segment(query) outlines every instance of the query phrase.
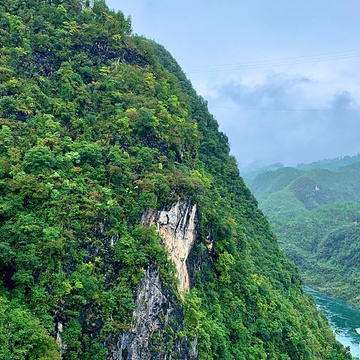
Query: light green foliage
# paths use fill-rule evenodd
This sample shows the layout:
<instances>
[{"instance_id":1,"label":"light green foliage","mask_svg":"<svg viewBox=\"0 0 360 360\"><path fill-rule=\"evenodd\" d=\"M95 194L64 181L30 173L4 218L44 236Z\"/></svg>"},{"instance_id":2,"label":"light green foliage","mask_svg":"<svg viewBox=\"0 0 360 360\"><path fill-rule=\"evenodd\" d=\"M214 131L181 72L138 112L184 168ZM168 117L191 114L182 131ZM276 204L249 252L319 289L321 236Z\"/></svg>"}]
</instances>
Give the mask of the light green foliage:
<instances>
[{"instance_id":1,"label":"light green foliage","mask_svg":"<svg viewBox=\"0 0 360 360\"><path fill-rule=\"evenodd\" d=\"M230 283L230 277L229 272L231 268L235 263L235 259L232 255L225 251L219 255L219 259L217 261L216 266L216 270L220 272L221 276L220 274L219 281L224 282Z\"/></svg>"},{"instance_id":2,"label":"light green foliage","mask_svg":"<svg viewBox=\"0 0 360 360\"><path fill-rule=\"evenodd\" d=\"M55 341L42 326L39 320L27 309L16 301L9 301L4 297L0 295L0 358L11 360L60 360L60 356L57 345Z\"/></svg>"}]
</instances>

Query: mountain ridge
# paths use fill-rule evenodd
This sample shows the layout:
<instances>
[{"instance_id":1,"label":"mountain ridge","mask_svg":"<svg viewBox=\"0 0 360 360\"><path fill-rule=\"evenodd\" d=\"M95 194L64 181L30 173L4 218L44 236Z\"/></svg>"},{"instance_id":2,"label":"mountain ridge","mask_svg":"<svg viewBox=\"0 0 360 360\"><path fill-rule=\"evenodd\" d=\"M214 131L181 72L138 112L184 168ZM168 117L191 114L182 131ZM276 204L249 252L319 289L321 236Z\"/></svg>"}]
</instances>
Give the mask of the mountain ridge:
<instances>
[{"instance_id":1,"label":"mountain ridge","mask_svg":"<svg viewBox=\"0 0 360 360\"><path fill-rule=\"evenodd\" d=\"M345 157L343 162L338 159L334 160L338 170L321 169L300 170L293 168L284 168L271 172L262 173L251 183L250 187L259 200L260 207L269 218L274 230L278 236L279 243L287 255L301 270L305 283L315 288L345 299L359 307L358 287L356 280L358 275L356 267L357 241L356 234L360 213L359 185L360 181L359 162L353 162L349 164L349 159L353 160L358 157Z\"/></svg>"},{"instance_id":2,"label":"mountain ridge","mask_svg":"<svg viewBox=\"0 0 360 360\"><path fill-rule=\"evenodd\" d=\"M104 1L57 0L49 2L38 0L6 0L0 4L0 43L3 50L0 56L0 186L1 190L0 217L0 302L4 305L0 314L0 358L55 360L182 359L186 358L231 360L240 359L351 359L336 341L324 317L319 314L312 299L304 296L297 271L280 250L267 221L257 206L257 202L240 176L235 158L229 155L229 144L202 98L198 96L176 62L166 50L152 41L132 35L130 20L120 12L109 10ZM190 251L172 261L166 244L184 241L174 230L185 231L189 213L194 214L194 226L188 227L194 236ZM190 291L179 291L179 273L188 270ZM182 211L171 220L174 209L184 206L195 211ZM144 214L155 214L155 220L143 225Z\"/></svg>"}]
</instances>

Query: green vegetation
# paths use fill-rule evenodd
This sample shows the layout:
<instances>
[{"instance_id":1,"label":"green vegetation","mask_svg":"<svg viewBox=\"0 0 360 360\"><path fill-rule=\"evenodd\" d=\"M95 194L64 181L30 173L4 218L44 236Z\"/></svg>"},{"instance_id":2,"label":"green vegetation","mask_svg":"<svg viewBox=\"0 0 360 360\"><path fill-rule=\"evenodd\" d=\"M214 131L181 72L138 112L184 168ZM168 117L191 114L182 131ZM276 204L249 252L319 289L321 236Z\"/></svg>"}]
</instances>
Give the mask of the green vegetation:
<instances>
[{"instance_id":1,"label":"green vegetation","mask_svg":"<svg viewBox=\"0 0 360 360\"><path fill-rule=\"evenodd\" d=\"M360 161L360 154L356 154L358 155L351 156L337 157L339 158L326 159L307 164L302 163L297 165L296 168L301 170L324 169L330 170L332 171L336 171L345 166L351 165Z\"/></svg>"},{"instance_id":2,"label":"green vegetation","mask_svg":"<svg viewBox=\"0 0 360 360\"><path fill-rule=\"evenodd\" d=\"M300 170L293 168L284 168L261 174L249 185L259 200L260 207L269 218L280 245L286 254L300 269L305 283L317 289L346 299L356 305L360 307L358 256L359 251L360 193L360 162L351 162L359 156L324 161L324 165L339 169L335 171L322 169ZM314 164L323 164L319 162Z\"/></svg>"},{"instance_id":3,"label":"green vegetation","mask_svg":"<svg viewBox=\"0 0 360 360\"><path fill-rule=\"evenodd\" d=\"M345 166L351 166L356 163L360 163L360 154L352 156L347 156L329 159L320 160L315 162L305 164L305 163L298 164L294 169L305 171L317 169L325 169L333 171L336 171ZM275 163L269 165L263 166L259 168L246 170L242 175L246 183L253 185L252 183L258 175L263 173L277 170L286 167L281 163Z\"/></svg>"},{"instance_id":4,"label":"green vegetation","mask_svg":"<svg viewBox=\"0 0 360 360\"><path fill-rule=\"evenodd\" d=\"M104 360L118 344L123 333L129 330L137 287L150 263L157 266L164 286L176 293L174 270L154 227L145 228L140 225L140 218L147 208L162 210L181 198L197 203L201 218L199 233L188 265L192 270L193 288L184 301L177 297L185 316L184 330L173 334L167 345L171 354L171 340L178 338L198 339L199 359L269 359L293 360L329 359L338 360L351 358L335 340L325 319L318 313L312 300L303 295L300 278L295 268L280 251L269 226L239 174L235 159L230 155L227 137L218 131L218 124L208 112L206 102L198 97L178 65L165 49L151 41L131 35L130 20L121 13L109 10L103 1L57 0L5 0L0 3L0 195L0 358L10 360L60 359L55 339L62 327L63 359ZM205 246L209 238L214 243L210 254Z\"/></svg>"}]
</instances>

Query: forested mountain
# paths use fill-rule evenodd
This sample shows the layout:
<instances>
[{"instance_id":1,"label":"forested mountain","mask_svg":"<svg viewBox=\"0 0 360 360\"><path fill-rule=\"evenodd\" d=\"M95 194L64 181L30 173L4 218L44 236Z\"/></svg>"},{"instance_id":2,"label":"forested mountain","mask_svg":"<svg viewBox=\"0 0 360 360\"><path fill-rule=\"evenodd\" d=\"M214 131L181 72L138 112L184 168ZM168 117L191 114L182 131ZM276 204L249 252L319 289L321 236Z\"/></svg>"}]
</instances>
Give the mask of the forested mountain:
<instances>
[{"instance_id":1,"label":"forested mountain","mask_svg":"<svg viewBox=\"0 0 360 360\"><path fill-rule=\"evenodd\" d=\"M356 154L358 155L339 157L337 158L325 159L310 163L304 164L306 163L298 164L296 167L301 170L324 169L335 171L339 170L342 167L346 166L351 165L360 161L360 154Z\"/></svg>"},{"instance_id":2,"label":"forested mountain","mask_svg":"<svg viewBox=\"0 0 360 360\"><path fill-rule=\"evenodd\" d=\"M151 41L132 35L130 20L121 13L109 10L103 1L57 0L2 0L0 4L0 197L0 359L15 360L196 359L246 360L273 359L351 359L350 355L337 343L325 319L318 312L313 301L303 295L300 278L295 268L281 252L266 219L258 209L256 201L240 177L235 159L229 155L229 142L209 113L205 101L197 95L175 61L164 48Z\"/></svg>"},{"instance_id":3,"label":"forested mountain","mask_svg":"<svg viewBox=\"0 0 360 360\"><path fill-rule=\"evenodd\" d=\"M358 267L360 250L360 229L358 224L360 220L360 162L351 162L358 157L346 157L344 158L324 161L339 170L333 171L323 169L301 170L293 168L284 168L259 174L249 185L259 201L260 207L269 218L280 245L288 256L300 269L305 282L315 288L346 299L356 305L360 307L359 284L360 271Z\"/></svg>"},{"instance_id":4,"label":"forested mountain","mask_svg":"<svg viewBox=\"0 0 360 360\"><path fill-rule=\"evenodd\" d=\"M303 163L296 165L295 169L302 170L327 169L327 170L336 171L345 166L350 166L355 163L360 163L360 154L352 156L347 156L329 159L325 159L310 163ZM251 184L258 175L270 171L274 171L285 167L285 165L281 163L275 163L269 165L247 169L245 168L242 174L243 177L246 182L247 183Z\"/></svg>"}]
</instances>

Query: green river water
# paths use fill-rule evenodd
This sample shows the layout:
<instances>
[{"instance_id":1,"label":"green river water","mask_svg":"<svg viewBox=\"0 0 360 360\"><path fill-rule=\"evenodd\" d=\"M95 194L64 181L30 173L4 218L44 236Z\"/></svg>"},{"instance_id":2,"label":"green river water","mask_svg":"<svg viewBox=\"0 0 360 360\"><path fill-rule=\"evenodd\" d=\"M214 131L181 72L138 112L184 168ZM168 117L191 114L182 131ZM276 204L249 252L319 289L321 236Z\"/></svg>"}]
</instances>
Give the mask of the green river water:
<instances>
[{"instance_id":1,"label":"green river water","mask_svg":"<svg viewBox=\"0 0 360 360\"><path fill-rule=\"evenodd\" d=\"M309 294L310 294L315 298L317 306L326 316L333 330L338 341L340 341L345 347L349 347L352 355L360 358L360 347L359 349L360 336L356 333L355 329L360 327L360 309L356 308L345 301L317 291L305 286L304 291Z\"/></svg>"}]
</instances>

